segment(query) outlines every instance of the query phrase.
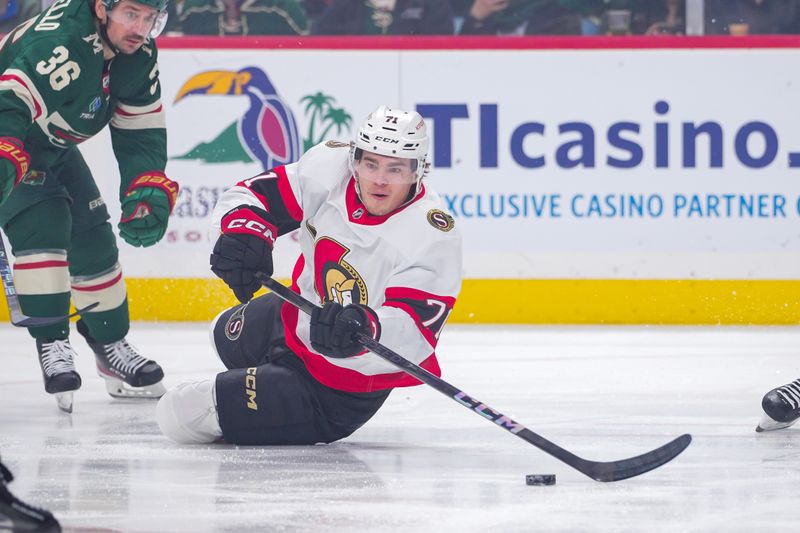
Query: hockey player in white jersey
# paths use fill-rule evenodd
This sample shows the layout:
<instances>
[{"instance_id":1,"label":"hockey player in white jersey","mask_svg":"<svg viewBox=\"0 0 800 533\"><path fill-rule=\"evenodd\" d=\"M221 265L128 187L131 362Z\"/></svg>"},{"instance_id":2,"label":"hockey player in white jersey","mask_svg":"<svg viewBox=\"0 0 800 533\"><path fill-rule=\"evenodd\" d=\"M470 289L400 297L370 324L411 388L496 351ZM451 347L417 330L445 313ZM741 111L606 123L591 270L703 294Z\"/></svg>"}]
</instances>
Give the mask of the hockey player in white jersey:
<instances>
[{"instance_id":1,"label":"hockey player in white jersey","mask_svg":"<svg viewBox=\"0 0 800 533\"><path fill-rule=\"evenodd\" d=\"M212 380L184 383L169 391L158 403L157 420L163 433L177 442L203 443L221 440L237 444L310 444L336 441L349 435L372 417L395 387L415 386L420 382L360 347L352 338L356 332L367 334L434 374L441 374L434 350L461 287L461 238L440 197L424 184L430 140L421 115L381 106L362 123L354 143L329 142L312 147L297 163L282 166L236 184L221 197L212 217L220 233L211 256L211 269L228 284L242 304L221 312L212 324L211 340L226 369ZM256 273L273 274L272 251L275 239L298 228L301 253L292 274L292 289L321 306L309 318L271 293L250 300L260 286Z\"/></svg>"}]
</instances>

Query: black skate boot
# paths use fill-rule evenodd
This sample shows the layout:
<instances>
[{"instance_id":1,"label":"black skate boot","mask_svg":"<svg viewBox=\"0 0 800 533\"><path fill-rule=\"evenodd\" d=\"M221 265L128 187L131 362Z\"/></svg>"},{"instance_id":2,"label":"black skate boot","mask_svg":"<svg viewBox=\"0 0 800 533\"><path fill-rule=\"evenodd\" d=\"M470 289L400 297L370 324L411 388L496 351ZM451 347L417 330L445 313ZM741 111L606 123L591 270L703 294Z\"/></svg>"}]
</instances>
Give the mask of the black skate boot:
<instances>
[{"instance_id":1,"label":"black skate boot","mask_svg":"<svg viewBox=\"0 0 800 533\"><path fill-rule=\"evenodd\" d=\"M154 361L145 358L139 354L138 350L124 339L106 344L99 343L92 338L85 323L81 319L77 323L77 330L85 339L95 354L98 373L105 380L107 392L114 398L146 398L157 399L164 395L166 390L161 382L164 375L160 366Z\"/></svg>"},{"instance_id":2,"label":"black skate boot","mask_svg":"<svg viewBox=\"0 0 800 533\"><path fill-rule=\"evenodd\" d=\"M757 432L767 431L780 429L788 427L794 424L800 417L800 378L786 385L774 389L770 391L763 397L762 406L765 415L756 429Z\"/></svg>"},{"instance_id":3,"label":"black skate boot","mask_svg":"<svg viewBox=\"0 0 800 533\"><path fill-rule=\"evenodd\" d=\"M9 470L0 461L0 531L11 531L15 533L29 532L34 533L60 533L61 529L58 522L49 511L26 504L9 492L7 485L14 479Z\"/></svg>"},{"instance_id":4,"label":"black skate boot","mask_svg":"<svg viewBox=\"0 0 800 533\"><path fill-rule=\"evenodd\" d=\"M81 387L81 378L75 369L74 360L76 354L68 339L60 340L46 340L36 339L36 345L42 370L46 392L54 395L60 409L71 414L73 405L73 392Z\"/></svg>"}]
</instances>

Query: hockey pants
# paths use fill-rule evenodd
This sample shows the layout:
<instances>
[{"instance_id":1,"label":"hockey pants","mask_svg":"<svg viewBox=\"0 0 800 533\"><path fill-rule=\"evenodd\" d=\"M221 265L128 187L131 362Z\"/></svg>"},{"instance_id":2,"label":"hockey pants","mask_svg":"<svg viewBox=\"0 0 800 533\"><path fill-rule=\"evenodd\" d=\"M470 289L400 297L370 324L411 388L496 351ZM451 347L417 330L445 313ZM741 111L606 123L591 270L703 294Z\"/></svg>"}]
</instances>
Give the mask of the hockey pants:
<instances>
[{"instance_id":1,"label":"hockey pants","mask_svg":"<svg viewBox=\"0 0 800 533\"><path fill-rule=\"evenodd\" d=\"M99 301L99 306L82 316L93 339L104 344L124 338L129 328L129 314L125 285L118 259L118 251L108 212L89 170L78 150L71 150L59 163L56 172L51 171L35 183L20 183L0 209L0 219L15 257L14 278L22 311L25 315L41 317L67 315L71 301L78 309ZM29 334L38 339L66 339L69 333L69 322L64 320L51 326L29 328Z\"/></svg>"}]
</instances>

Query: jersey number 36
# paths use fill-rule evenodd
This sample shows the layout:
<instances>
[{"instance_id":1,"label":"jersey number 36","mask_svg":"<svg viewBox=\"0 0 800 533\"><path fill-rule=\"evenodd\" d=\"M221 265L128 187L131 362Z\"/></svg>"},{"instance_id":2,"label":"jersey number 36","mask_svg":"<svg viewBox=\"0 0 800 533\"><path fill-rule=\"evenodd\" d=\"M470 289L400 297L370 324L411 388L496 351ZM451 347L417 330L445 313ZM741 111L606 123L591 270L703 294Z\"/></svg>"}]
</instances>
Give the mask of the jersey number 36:
<instances>
[{"instance_id":1,"label":"jersey number 36","mask_svg":"<svg viewBox=\"0 0 800 533\"><path fill-rule=\"evenodd\" d=\"M44 76L49 75L49 81L53 90L60 91L69 85L71 81L76 80L80 74L80 67L75 61L69 60L69 51L63 46L58 46L53 49L53 55L49 59L38 62L36 66L37 72Z\"/></svg>"}]
</instances>

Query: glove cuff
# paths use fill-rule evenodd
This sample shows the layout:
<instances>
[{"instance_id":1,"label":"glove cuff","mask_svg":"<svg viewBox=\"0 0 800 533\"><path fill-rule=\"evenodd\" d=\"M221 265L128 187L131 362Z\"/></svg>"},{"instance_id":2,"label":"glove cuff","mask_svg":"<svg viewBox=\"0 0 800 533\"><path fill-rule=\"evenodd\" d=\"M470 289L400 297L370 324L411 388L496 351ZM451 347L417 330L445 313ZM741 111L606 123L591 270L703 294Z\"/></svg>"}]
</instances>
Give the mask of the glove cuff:
<instances>
[{"instance_id":1,"label":"glove cuff","mask_svg":"<svg viewBox=\"0 0 800 533\"><path fill-rule=\"evenodd\" d=\"M370 307L365 305L357 304L351 304L356 307L357 307L365 313L370 330L370 334L375 341L379 340L381 335L381 325L378 317L376 312Z\"/></svg>"},{"instance_id":2,"label":"glove cuff","mask_svg":"<svg viewBox=\"0 0 800 533\"><path fill-rule=\"evenodd\" d=\"M241 234L252 235L267 241L271 249L278 235L278 230L271 215L264 210L257 207L242 205L231 210L222 217L220 226L223 234Z\"/></svg>"},{"instance_id":3,"label":"glove cuff","mask_svg":"<svg viewBox=\"0 0 800 533\"><path fill-rule=\"evenodd\" d=\"M154 187L163 190L167 195L169 203L169 212L171 214L176 203L178 195L179 187L178 183L168 179L164 173L159 171L148 171L137 176L130 184L125 192L124 196L130 195L133 190L143 187Z\"/></svg>"},{"instance_id":4,"label":"glove cuff","mask_svg":"<svg viewBox=\"0 0 800 533\"><path fill-rule=\"evenodd\" d=\"M14 186L18 185L28 171L30 163L30 156L24 149L24 144L18 139L11 137L0 137L0 158L8 160L15 168L16 173L15 177Z\"/></svg>"}]
</instances>

